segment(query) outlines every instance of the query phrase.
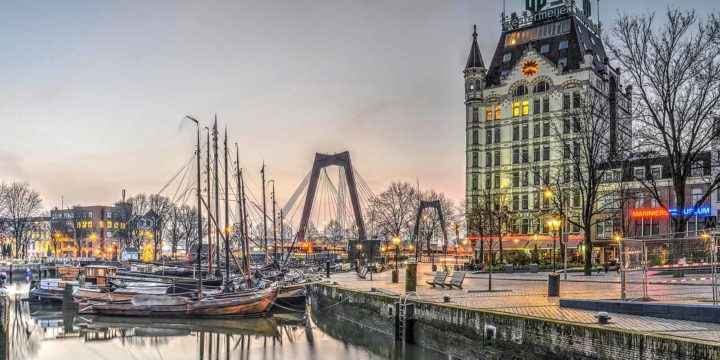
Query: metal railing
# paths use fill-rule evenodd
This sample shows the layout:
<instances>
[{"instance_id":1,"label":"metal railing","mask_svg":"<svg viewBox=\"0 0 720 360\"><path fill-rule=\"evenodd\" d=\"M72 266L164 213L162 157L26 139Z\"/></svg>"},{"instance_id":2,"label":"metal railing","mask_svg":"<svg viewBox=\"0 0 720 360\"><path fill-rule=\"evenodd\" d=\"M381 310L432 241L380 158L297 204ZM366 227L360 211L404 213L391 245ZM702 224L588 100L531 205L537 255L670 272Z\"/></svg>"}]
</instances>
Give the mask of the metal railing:
<instances>
[{"instance_id":1,"label":"metal railing","mask_svg":"<svg viewBox=\"0 0 720 360\"><path fill-rule=\"evenodd\" d=\"M619 247L621 267L621 300L688 302L711 302L718 305L717 278L717 239L708 233L700 236L679 238L668 237L658 238L632 238L622 239Z\"/></svg>"}]
</instances>

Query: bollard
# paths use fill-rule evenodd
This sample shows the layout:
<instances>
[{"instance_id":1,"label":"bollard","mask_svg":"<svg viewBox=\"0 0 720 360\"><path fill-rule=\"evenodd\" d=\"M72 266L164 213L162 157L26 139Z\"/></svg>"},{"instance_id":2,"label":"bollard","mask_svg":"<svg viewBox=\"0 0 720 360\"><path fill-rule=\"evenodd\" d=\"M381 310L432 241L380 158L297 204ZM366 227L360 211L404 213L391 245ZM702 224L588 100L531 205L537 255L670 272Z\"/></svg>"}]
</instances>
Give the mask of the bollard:
<instances>
[{"instance_id":1,"label":"bollard","mask_svg":"<svg viewBox=\"0 0 720 360\"><path fill-rule=\"evenodd\" d=\"M560 275L556 273L551 273L550 275L549 273L548 284L548 296L551 297L555 297L560 295Z\"/></svg>"},{"instance_id":2,"label":"bollard","mask_svg":"<svg viewBox=\"0 0 720 360\"><path fill-rule=\"evenodd\" d=\"M611 318L607 312L602 311L595 315L595 316L598 320L598 324L604 325L608 323Z\"/></svg>"},{"instance_id":3,"label":"bollard","mask_svg":"<svg viewBox=\"0 0 720 360\"><path fill-rule=\"evenodd\" d=\"M355 265L356 271L358 274L360 271L360 260L358 259L354 260L356 261Z\"/></svg>"},{"instance_id":4,"label":"bollard","mask_svg":"<svg viewBox=\"0 0 720 360\"><path fill-rule=\"evenodd\" d=\"M328 260L326 260L325 268L326 272L326 277L329 278L330 278L330 261Z\"/></svg>"},{"instance_id":5,"label":"bollard","mask_svg":"<svg viewBox=\"0 0 720 360\"><path fill-rule=\"evenodd\" d=\"M409 258L406 269L405 288L405 292L415 292L417 283L417 263L415 258Z\"/></svg>"},{"instance_id":6,"label":"bollard","mask_svg":"<svg viewBox=\"0 0 720 360\"><path fill-rule=\"evenodd\" d=\"M445 294L442 296L443 300L444 303L448 303L450 300L450 296L451 295Z\"/></svg>"},{"instance_id":7,"label":"bollard","mask_svg":"<svg viewBox=\"0 0 720 360\"><path fill-rule=\"evenodd\" d=\"M392 283L398 283L399 281L399 270L395 269L393 269L392 272Z\"/></svg>"}]
</instances>

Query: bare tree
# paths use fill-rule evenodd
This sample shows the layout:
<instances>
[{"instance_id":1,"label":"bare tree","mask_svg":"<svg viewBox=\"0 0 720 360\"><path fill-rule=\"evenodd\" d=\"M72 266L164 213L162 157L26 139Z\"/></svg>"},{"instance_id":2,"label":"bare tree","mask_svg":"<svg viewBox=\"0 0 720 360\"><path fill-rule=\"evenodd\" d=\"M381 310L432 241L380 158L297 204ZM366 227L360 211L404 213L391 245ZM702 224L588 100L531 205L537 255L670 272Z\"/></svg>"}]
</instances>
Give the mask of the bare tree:
<instances>
[{"instance_id":1,"label":"bare tree","mask_svg":"<svg viewBox=\"0 0 720 360\"><path fill-rule=\"evenodd\" d=\"M165 227L163 237L170 243L171 249L171 254L174 256L177 252L178 245L185 236L182 224L182 211L180 207L173 205L169 206L169 207L165 217L164 226Z\"/></svg>"},{"instance_id":2,"label":"bare tree","mask_svg":"<svg viewBox=\"0 0 720 360\"><path fill-rule=\"evenodd\" d=\"M180 208L179 218L180 222L180 226L183 236L186 254L189 252L191 247L196 244L198 236L198 230L200 230L203 234L207 232L208 223L206 218L202 216L202 229L198 229L197 216L197 208L186 205L182 205Z\"/></svg>"},{"instance_id":3,"label":"bare tree","mask_svg":"<svg viewBox=\"0 0 720 360\"><path fill-rule=\"evenodd\" d=\"M689 178L703 165L699 165L701 154L709 150L720 135L718 116L720 101L720 18L715 11L704 20L698 19L694 11L686 12L668 9L665 14L666 19L662 25L656 24L654 14L621 16L614 24L613 37L610 48L615 57L625 70L625 74L637 90L635 95L638 100L634 106L637 120L634 127L636 139L643 149L660 153L667 157L677 207L701 205L720 185L720 172L707 176L703 194L694 201L688 201L687 187ZM665 203L653 177L637 178L661 207L668 208L671 204ZM672 219L677 238L684 236L689 217L679 211Z\"/></svg>"},{"instance_id":4,"label":"bare tree","mask_svg":"<svg viewBox=\"0 0 720 360\"><path fill-rule=\"evenodd\" d=\"M388 189L381 193L376 197L372 199L369 206L367 218L372 222L370 225L376 235L382 238L388 239L395 236L405 237L410 235L412 221L413 223L419 197L416 190L408 183L393 182Z\"/></svg>"},{"instance_id":5,"label":"bare tree","mask_svg":"<svg viewBox=\"0 0 720 360\"><path fill-rule=\"evenodd\" d=\"M576 103L573 109L562 111L562 126L555 126L554 132L561 146L557 150L561 158L551 170L546 170L546 176L542 177L545 189L543 193L563 220L561 229L564 237L568 235L570 225L574 225L584 233L584 275L590 275L592 270L592 228L614 204L615 193L601 187L607 172L616 168L628 150L627 142L629 138L615 133L614 124L619 128L630 121L626 116L619 116L613 113L610 99L614 96L599 88L591 86L576 93L574 100ZM615 91L610 87L610 92Z\"/></svg>"},{"instance_id":6,"label":"bare tree","mask_svg":"<svg viewBox=\"0 0 720 360\"><path fill-rule=\"evenodd\" d=\"M14 244L16 256L24 258L27 256L27 245L35 220L32 218L39 215L42 210L43 205L39 193L30 187L27 183L14 182L8 185L4 184L0 184L0 209L3 213L2 217L6 218L7 227L12 243Z\"/></svg>"}]
</instances>

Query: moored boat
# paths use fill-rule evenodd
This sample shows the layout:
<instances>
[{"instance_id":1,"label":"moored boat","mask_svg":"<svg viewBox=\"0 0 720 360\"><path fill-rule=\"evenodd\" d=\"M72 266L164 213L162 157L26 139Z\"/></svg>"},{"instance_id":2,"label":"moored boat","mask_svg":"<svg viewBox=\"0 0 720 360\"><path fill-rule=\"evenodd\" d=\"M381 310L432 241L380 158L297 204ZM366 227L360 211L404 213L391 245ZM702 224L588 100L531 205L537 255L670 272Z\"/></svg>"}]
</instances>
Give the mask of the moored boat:
<instances>
[{"instance_id":1,"label":"moored boat","mask_svg":"<svg viewBox=\"0 0 720 360\"><path fill-rule=\"evenodd\" d=\"M219 295L200 300L196 300L185 297L164 295L136 295L129 302L121 303L93 304L88 307L83 311L103 315L161 317L168 316L217 316L226 315L242 316L255 315L265 312L271 308L277 298L278 288L271 287L261 290Z\"/></svg>"},{"instance_id":2,"label":"moored boat","mask_svg":"<svg viewBox=\"0 0 720 360\"><path fill-rule=\"evenodd\" d=\"M52 302L62 302L64 290L66 286L77 286L80 284L76 281L68 281L61 279L44 279L37 282L33 282L29 291L29 301Z\"/></svg>"}]
</instances>

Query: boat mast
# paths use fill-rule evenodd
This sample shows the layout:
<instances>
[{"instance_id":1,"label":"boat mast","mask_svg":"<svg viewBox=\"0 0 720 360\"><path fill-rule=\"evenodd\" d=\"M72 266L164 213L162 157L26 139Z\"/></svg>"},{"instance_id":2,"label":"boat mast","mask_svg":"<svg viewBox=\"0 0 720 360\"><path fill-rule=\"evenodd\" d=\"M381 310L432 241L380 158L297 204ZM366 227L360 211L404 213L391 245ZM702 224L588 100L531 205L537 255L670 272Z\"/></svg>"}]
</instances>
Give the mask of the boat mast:
<instances>
[{"instance_id":1,"label":"boat mast","mask_svg":"<svg viewBox=\"0 0 720 360\"><path fill-rule=\"evenodd\" d=\"M218 143L217 116L215 113L215 120L213 128L213 140L214 162L214 179L215 201L215 210L214 215L217 220L219 214L219 184ZM220 229L216 221L215 227L216 233L215 249L216 253L216 271L220 271L220 252L219 243L221 238Z\"/></svg>"},{"instance_id":2,"label":"boat mast","mask_svg":"<svg viewBox=\"0 0 720 360\"><path fill-rule=\"evenodd\" d=\"M243 232L245 237L244 242L245 251L246 257L246 266L248 277L248 285L252 287L251 261L251 257L250 248L249 244L250 238L248 231L247 211L246 202L245 192L244 181L242 174L242 170L240 170L241 187L242 205L242 211L244 216L243 225L244 229Z\"/></svg>"},{"instance_id":3,"label":"boat mast","mask_svg":"<svg viewBox=\"0 0 720 360\"><path fill-rule=\"evenodd\" d=\"M283 213L283 209L281 208L279 213L280 223L280 241L281 243L280 256L281 261L284 255L284 224Z\"/></svg>"},{"instance_id":4,"label":"boat mast","mask_svg":"<svg viewBox=\"0 0 720 360\"><path fill-rule=\"evenodd\" d=\"M225 230L225 281L227 285L230 281L229 268L229 260L230 256L229 239L230 234L229 217L229 197L228 174L228 159L227 136L227 128L225 128L224 147L224 151L225 189Z\"/></svg>"},{"instance_id":5,"label":"boat mast","mask_svg":"<svg viewBox=\"0 0 720 360\"><path fill-rule=\"evenodd\" d=\"M208 215L208 219L210 219L212 215L210 206L211 202L211 180L210 160L211 156L210 149L210 129L207 127L204 128L208 130L207 136L206 161L206 169L207 177L206 181L207 185L207 193ZM212 229L208 221L207 232L208 242L209 270L209 274L212 274L213 270L212 243ZM201 228L198 230L201 231Z\"/></svg>"},{"instance_id":6,"label":"boat mast","mask_svg":"<svg viewBox=\"0 0 720 360\"><path fill-rule=\"evenodd\" d=\"M240 175L241 177L239 166L239 148L237 143L235 143L236 147L236 178L237 198L238 212L240 221L239 226L240 235L239 238L239 246L243 255L246 260L248 255L245 253L244 238L244 221L245 221L243 208L242 207L241 184Z\"/></svg>"},{"instance_id":7,"label":"boat mast","mask_svg":"<svg viewBox=\"0 0 720 360\"><path fill-rule=\"evenodd\" d=\"M276 216L276 211L275 188L275 182L276 181L272 180L272 188L271 192L272 198L272 212L273 218L272 216L273 236L273 261L274 263L277 258L277 239Z\"/></svg>"},{"instance_id":8,"label":"boat mast","mask_svg":"<svg viewBox=\"0 0 720 360\"><path fill-rule=\"evenodd\" d=\"M262 185L263 207L263 249L265 261L264 261L266 266L268 263L268 254L267 249L268 245L267 240L268 240L267 233L267 220L266 203L265 168L265 164L263 161L263 165L261 171Z\"/></svg>"},{"instance_id":9,"label":"boat mast","mask_svg":"<svg viewBox=\"0 0 720 360\"><path fill-rule=\"evenodd\" d=\"M202 233L202 215L201 181L201 171L200 148L200 130L199 121L189 116L186 116L197 125L197 141L196 150L197 172L196 186L197 202L197 219L198 223L197 242L197 281L198 291L197 295L198 299L202 299L202 267L201 263Z\"/></svg>"}]
</instances>

